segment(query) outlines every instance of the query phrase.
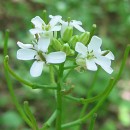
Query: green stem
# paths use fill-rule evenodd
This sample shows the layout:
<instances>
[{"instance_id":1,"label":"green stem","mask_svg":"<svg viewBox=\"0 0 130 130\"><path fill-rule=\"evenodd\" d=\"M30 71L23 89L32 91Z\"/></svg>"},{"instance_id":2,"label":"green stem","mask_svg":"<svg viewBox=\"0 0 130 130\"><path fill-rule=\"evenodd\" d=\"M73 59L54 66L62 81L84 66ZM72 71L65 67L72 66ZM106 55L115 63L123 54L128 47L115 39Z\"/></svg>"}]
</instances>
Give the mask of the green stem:
<instances>
[{"instance_id":1,"label":"green stem","mask_svg":"<svg viewBox=\"0 0 130 130\"><path fill-rule=\"evenodd\" d=\"M86 99L82 98L78 98L67 95L64 95L65 98L78 102L86 105L86 104L91 103L97 100L98 100L103 97L106 93L109 87L109 85L103 92L94 97ZM80 117L81 118L83 115ZM85 108L86 108L86 107L85 106Z\"/></svg>"},{"instance_id":2,"label":"green stem","mask_svg":"<svg viewBox=\"0 0 130 130\"><path fill-rule=\"evenodd\" d=\"M27 117L23 111L23 110L17 99L17 96L16 98L15 93L13 89L12 83L9 76L8 72L5 68L4 71L5 69L5 75L8 88L13 102L15 105L17 110L20 114L21 116L30 127L33 128L33 124L31 122Z\"/></svg>"},{"instance_id":3,"label":"green stem","mask_svg":"<svg viewBox=\"0 0 130 130\"><path fill-rule=\"evenodd\" d=\"M56 126L56 130L61 130L61 120L62 114L61 116L62 110L62 101L61 92L61 88L60 84L58 84L57 95L57 113Z\"/></svg>"},{"instance_id":4,"label":"green stem","mask_svg":"<svg viewBox=\"0 0 130 130\"><path fill-rule=\"evenodd\" d=\"M130 44L128 44L125 50L122 62L118 73L114 82L114 86L116 84L119 79L121 75L123 70L126 63L126 61L128 57L130 50Z\"/></svg>"},{"instance_id":5,"label":"green stem","mask_svg":"<svg viewBox=\"0 0 130 130\"><path fill-rule=\"evenodd\" d=\"M64 82L68 76L73 70L74 69L70 69L66 74L63 79Z\"/></svg>"},{"instance_id":6,"label":"green stem","mask_svg":"<svg viewBox=\"0 0 130 130\"><path fill-rule=\"evenodd\" d=\"M38 130L38 126L36 120L31 111L28 104L28 101L24 101L24 109L26 114L32 123L34 129L37 130Z\"/></svg>"},{"instance_id":7,"label":"green stem","mask_svg":"<svg viewBox=\"0 0 130 130\"><path fill-rule=\"evenodd\" d=\"M7 54L8 43L9 35L9 30L6 30L5 34L4 43L4 58Z\"/></svg>"},{"instance_id":8,"label":"green stem","mask_svg":"<svg viewBox=\"0 0 130 130\"><path fill-rule=\"evenodd\" d=\"M11 75L16 79L22 83L32 88L33 89L39 89L37 88L46 89L57 89L56 85L55 84L47 85L41 85L29 82L25 80L20 77L9 67L8 62L9 57L7 55L4 60L4 64L5 68L8 72L10 72Z\"/></svg>"},{"instance_id":9,"label":"green stem","mask_svg":"<svg viewBox=\"0 0 130 130\"><path fill-rule=\"evenodd\" d=\"M88 130L93 130L94 128L94 126L97 115L98 114L94 113L91 118L91 120L90 125Z\"/></svg>"},{"instance_id":10,"label":"green stem","mask_svg":"<svg viewBox=\"0 0 130 130\"><path fill-rule=\"evenodd\" d=\"M93 115L103 103L111 91L114 86L114 81L113 83L114 79L112 77L111 79L108 86L109 86L109 88L104 97L102 97L102 98L92 110L85 116L75 121L62 125L62 128L66 128L71 127L77 125L79 125L85 121Z\"/></svg>"},{"instance_id":11,"label":"green stem","mask_svg":"<svg viewBox=\"0 0 130 130\"><path fill-rule=\"evenodd\" d=\"M50 127L52 123L55 119L57 115L57 110L55 111L54 112L51 116L46 122L45 124L44 122L43 128L42 126L41 130L45 130Z\"/></svg>"},{"instance_id":12,"label":"green stem","mask_svg":"<svg viewBox=\"0 0 130 130\"><path fill-rule=\"evenodd\" d=\"M101 94L97 95L99 97L94 97L89 99L91 100L87 99L85 100L89 100L85 102L87 103L84 104L80 114L80 118L84 116L89 103L89 101L94 101L94 100L99 98L103 95L105 94L102 94L106 92L105 91ZM99 68L96 72L91 85L90 89L88 91L88 95L87 93L86 98L89 98L90 97L92 92L95 85L96 79L97 81L98 74L100 69ZM76 129L79 130L80 130L81 125ZM107 88L106 89L107 91Z\"/></svg>"},{"instance_id":13,"label":"green stem","mask_svg":"<svg viewBox=\"0 0 130 130\"><path fill-rule=\"evenodd\" d=\"M16 95L15 97L15 93L13 89L12 83L7 70L5 66L4 65L5 76L7 84L7 86L8 88L13 102L16 107L17 111L19 112L21 116L29 126L33 129L33 125L26 115L25 114L21 106L18 101ZM4 56L8 55L7 54L7 47L8 43L9 31L6 31L6 33L4 41Z\"/></svg>"},{"instance_id":14,"label":"green stem","mask_svg":"<svg viewBox=\"0 0 130 130\"><path fill-rule=\"evenodd\" d=\"M55 119L57 115L57 109L51 116L48 120L48 121L45 122L40 130L46 130L50 127L52 123ZM51 84L56 84L56 86L57 86L56 81L55 83L54 70L54 66L52 65L49 66L49 70L50 76ZM57 89L57 87L55 88Z\"/></svg>"},{"instance_id":15,"label":"green stem","mask_svg":"<svg viewBox=\"0 0 130 130\"><path fill-rule=\"evenodd\" d=\"M59 67L59 73L57 85L58 89L57 87L57 112L56 125L56 130L61 130L62 116L62 95L61 90L62 80L64 68L64 63L62 63Z\"/></svg>"},{"instance_id":16,"label":"green stem","mask_svg":"<svg viewBox=\"0 0 130 130\"><path fill-rule=\"evenodd\" d=\"M71 69L73 69L79 66L80 65L72 65L74 66L70 66L64 67L64 70Z\"/></svg>"},{"instance_id":17,"label":"green stem","mask_svg":"<svg viewBox=\"0 0 130 130\"><path fill-rule=\"evenodd\" d=\"M54 84L56 83L55 80L53 67L51 64L49 67L50 71L50 75L51 83Z\"/></svg>"}]
</instances>

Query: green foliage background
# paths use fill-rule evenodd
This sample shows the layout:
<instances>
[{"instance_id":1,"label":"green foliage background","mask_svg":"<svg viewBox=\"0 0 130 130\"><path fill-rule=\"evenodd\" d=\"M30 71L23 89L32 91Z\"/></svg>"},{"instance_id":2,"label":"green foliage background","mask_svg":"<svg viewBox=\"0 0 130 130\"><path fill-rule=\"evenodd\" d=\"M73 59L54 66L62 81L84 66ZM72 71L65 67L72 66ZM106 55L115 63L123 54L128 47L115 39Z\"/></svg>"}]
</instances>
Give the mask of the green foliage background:
<instances>
[{"instance_id":1,"label":"green foliage background","mask_svg":"<svg viewBox=\"0 0 130 130\"><path fill-rule=\"evenodd\" d=\"M92 24L97 24L96 34L103 39L103 49L109 49L113 52L115 56L115 60L112 65L114 69L113 76L116 75L120 65L126 45L130 43L130 0L63 0L0 0L0 69L1 67L0 74L0 130L29 130L28 126L26 126L21 118L17 112L13 104L8 91L7 86L4 75L3 68L3 43L4 33L6 29L10 30L9 48L10 64L13 69L22 77L29 80L34 82L47 83L48 81L48 70L44 71L41 77L37 78L32 78L29 73L29 70L32 63L31 61L29 62L18 61L16 58L16 52L18 48L15 42L20 41L26 43L30 42L32 37L28 31L32 26L30 20L37 15L42 16L42 10L45 9L47 10L48 14L57 15L57 14L62 15L65 20L68 16L74 19L83 21L83 27L90 32ZM130 130L130 63L130 58L128 58L125 69L118 83L104 104L98 112L98 115L95 126L95 129L100 130ZM13 78L14 88L17 96L22 105L24 100L28 100L31 106L31 108L38 122L39 126L48 118L55 108L54 94L50 91L32 90L27 87L22 85L16 81ZM75 71L69 76L67 83L65 84L72 85L76 84L76 85L72 94L78 97L86 97L86 96L91 88L92 83L96 73L90 71L78 73L79 72ZM81 111L82 105L69 101L65 98L64 103L63 111L66 113L63 116L65 122L71 121L79 116L79 112ZM98 74L97 79L94 85L93 91L90 96L94 96L104 90L105 86L108 82L110 75L106 74L103 70L99 70ZM86 130L89 123L88 121L82 126L82 130ZM94 104L90 104L90 105L86 111L86 113L93 108ZM72 128L76 130L76 127Z\"/></svg>"}]
</instances>

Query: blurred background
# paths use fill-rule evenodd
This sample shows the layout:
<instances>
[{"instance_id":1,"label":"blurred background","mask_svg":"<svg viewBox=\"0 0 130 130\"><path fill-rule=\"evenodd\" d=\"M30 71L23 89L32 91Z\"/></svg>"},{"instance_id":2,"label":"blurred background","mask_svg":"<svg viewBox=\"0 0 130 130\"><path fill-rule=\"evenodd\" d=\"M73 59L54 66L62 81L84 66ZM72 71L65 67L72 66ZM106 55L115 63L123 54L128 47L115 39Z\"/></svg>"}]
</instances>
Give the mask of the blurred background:
<instances>
[{"instance_id":1,"label":"blurred background","mask_svg":"<svg viewBox=\"0 0 130 130\"><path fill-rule=\"evenodd\" d=\"M28 30L32 27L30 20L37 15L43 17L42 10L47 9L48 14L57 15L62 15L65 20L67 17L71 17L71 19L81 20L83 22L83 26L87 31L91 31L92 24L96 24L97 28L95 34L103 39L103 50L109 49L113 52L115 56L115 61L111 64L114 69L114 73L111 75L115 77L117 73L122 60L123 55L125 48L130 42L130 0L63 0L0 0L0 69L1 67L0 74L0 130L30 130L23 121L16 109L12 101L8 91L3 69L3 42L5 30L10 29L9 46L10 66L14 69L16 73L28 80L32 82L36 82L45 84L49 81L47 77L48 77L48 70L44 71L41 77L37 78L32 78L29 73L29 71L32 61L20 61L16 59L16 52L18 48L16 44L17 41L20 41L24 43L30 43L32 36L30 35ZM94 130L130 130L130 56L127 60L125 68L122 75L120 79L111 93L107 99L104 104L97 113L98 114ZM36 117L39 126L54 112L55 106L54 95L52 91L44 90L45 91L37 90L32 90L26 86L22 85L12 78L14 88L18 99L21 104L23 104L23 101L28 100L30 104L31 109ZM73 96L80 97L84 97L88 96L91 97L103 91L109 81L110 77L107 73L102 70L99 70L95 77L95 72L88 71L79 73L75 71L71 74L66 82L69 86L76 84L76 85L72 93ZM63 112L64 110L63 122L69 122L78 118L83 105L64 99ZM90 121L86 121L79 130L87 130ZM87 108L86 113L94 107L95 103L91 103ZM74 127L66 130L78 130L77 127ZM96 82L92 83L96 77ZM92 89L89 88L93 85Z\"/></svg>"}]
</instances>

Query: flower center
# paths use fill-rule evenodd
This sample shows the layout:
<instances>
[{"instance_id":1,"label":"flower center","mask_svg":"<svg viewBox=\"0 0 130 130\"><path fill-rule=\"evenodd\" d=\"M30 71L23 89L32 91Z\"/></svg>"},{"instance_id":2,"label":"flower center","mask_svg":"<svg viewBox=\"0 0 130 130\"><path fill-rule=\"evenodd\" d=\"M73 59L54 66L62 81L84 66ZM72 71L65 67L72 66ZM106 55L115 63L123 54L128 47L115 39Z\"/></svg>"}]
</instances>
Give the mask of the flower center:
<instances>
[{"instance_id":1,"label":"flower center","mask_svg":"<svg viewBox=\"0 0 130 130\"><path fill-rule=\"evenodd\" d=\"M49 31L51 28L50 24L46 25L42 25L42 29L46 31Z\"/></svg>"},{"instance_id":2,"label":"flower center","mask_svg":"<svg viewBox=\"0 0 130 130\"><path fill-rule=\"evenodd\" d=\"M88 50L86 58L89 60L96 58L93 52L93 50L89 52Z\"/></svg>"},{"instance_id":3,"label":"flower center","mask_svg":"<svg viewBox=\"0 0 130 130\"><path fill-rule=\"evenodd\" d=\"M38 51L38 53L37 51L38 55L42 61L46 62L46 58L44 56L42 51Z\"/></svg>"}]
</instances>

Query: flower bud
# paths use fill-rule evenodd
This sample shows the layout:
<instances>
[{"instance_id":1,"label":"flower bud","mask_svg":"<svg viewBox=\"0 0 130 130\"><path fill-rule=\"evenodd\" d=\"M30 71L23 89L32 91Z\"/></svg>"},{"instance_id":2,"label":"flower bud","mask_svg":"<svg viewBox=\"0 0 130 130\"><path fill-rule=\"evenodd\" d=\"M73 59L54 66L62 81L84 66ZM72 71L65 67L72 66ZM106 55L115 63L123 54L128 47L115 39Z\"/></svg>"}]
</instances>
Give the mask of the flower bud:
<instances>
[{"instance_id":1,"label":"flower bud","mask_svg":"<svg viewBox=\"0 0 130 130\"><path fill-rule=\"evenodd\" d=\"M73 56L75 55L75 51L71 49L70 50L70 54L68 55Z\"/></svg>"},{"instance_id":2,"label":"flower bud","mask_svg":"<svg viewBox=\"0 0 130 130\"><path fill-rule=\"evenodd\" d=\"M77 65L80 65L82 67L86 66L85 60L82 58L78 58L77 56L76 61Z\"/></svg>"},{"instance_id":3,"label":"flower bud","mask_svg":"<svg viewBox=\"0 0 130 130\"><path fill-rule=\"evenodd\" d=\"M72 36L73 34L73 27L69 26L68 26L64 32L62 38L64 42L68 42Z\"/></svg>"},{"instance_id":4,"label":"flower bud","mask_svg":"<svg viewBox=\"0 0 130 130\"><path fill-rule=\"evenodd\" d=\"M86 45L89 39L90 33L91 32L86 32L82 33L79 37L79 41L85 45Z\"/></svg>"},{"instance_id":5,"label":"flower bud","mask_svg":"<svg viewBox=\"0 0 130 130\"><path fill-rule=\"evenodd\" d=\"M58 38L58 40L63 46L64 42L62 39L63 38Z\"/></svg>"},{"instance_id":6,"label":"flower bud","mask_svg":"<svg viewBox=\"0 0 130 130\"><path fill-rule=\"evenodd\" d=\"M77 42L78 42L79 38L79 37L80 36L76 35L74 36L70 39L68 43L69 43L70 46L74 49Z\"/></svg>"},{"instance_id":7,"label":"flower bud","mask_svg":"<svg viewBox=\"0 0 130 130\"><path fill-rule=\"evenodd\" d=\"M62 46L60 42L61 41L59 41L55 38L53 38L51 42L52 45L55 50L58 51L60 50Z\"/></svg>"},{"instance_id":8,"label":"flower bud","mask_svg":"<svg viewBox=\"0 0 130 130\"><path fill-rule=\"evenodd\" d=\"M69 44L67 43L63 45L61 50L67 54L65 55L70 55L71 54L71 50Z\"/></svg>"}]
</instances>

